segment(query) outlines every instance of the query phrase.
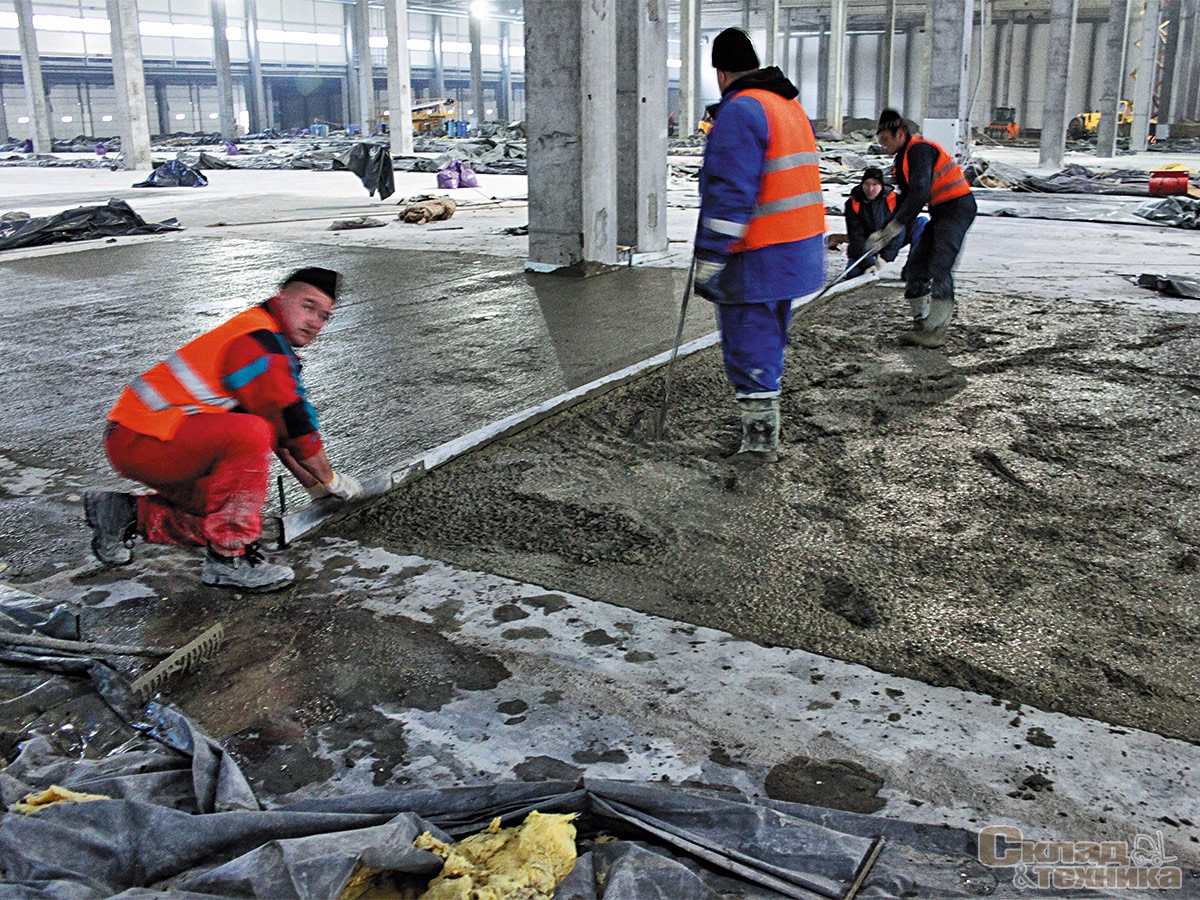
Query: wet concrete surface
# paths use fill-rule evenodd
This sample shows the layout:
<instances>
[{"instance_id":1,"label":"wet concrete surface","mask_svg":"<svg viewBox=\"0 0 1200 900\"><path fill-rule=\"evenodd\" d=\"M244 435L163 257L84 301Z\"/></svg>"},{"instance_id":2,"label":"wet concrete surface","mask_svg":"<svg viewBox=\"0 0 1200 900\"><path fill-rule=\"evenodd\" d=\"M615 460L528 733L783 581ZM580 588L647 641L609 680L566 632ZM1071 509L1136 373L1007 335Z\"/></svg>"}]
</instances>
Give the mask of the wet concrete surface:
<instances>
[{"instance_id":1,"label":"wet concrete surface","mask_svg":"<svg viewBox=\"0 0 1200 900\"><path fill-rule=\"evenodd\" d=\"M124 384L198 333L273 292L280 279L296 267L319 264L343 272L343 293L331 325L304 353L306 385L321 416L334 465L359 473L389 471L411 455L666 349L674 336L685 273L666 269L620 269L596 278L578 279L524 273L520 262L467 254L436 254L373 248L338 248L274 241L197 238L113 246L101 244L78 251L0 261L0 356L8 394L0 423L0 556L10 565L6 578L30 577L78 556L78 533L64 533L81 487L111 480L100 442L104 417ZM712 314L706 303L693 303L684 339L712 330Z\"/></svg>"}]
</instances>

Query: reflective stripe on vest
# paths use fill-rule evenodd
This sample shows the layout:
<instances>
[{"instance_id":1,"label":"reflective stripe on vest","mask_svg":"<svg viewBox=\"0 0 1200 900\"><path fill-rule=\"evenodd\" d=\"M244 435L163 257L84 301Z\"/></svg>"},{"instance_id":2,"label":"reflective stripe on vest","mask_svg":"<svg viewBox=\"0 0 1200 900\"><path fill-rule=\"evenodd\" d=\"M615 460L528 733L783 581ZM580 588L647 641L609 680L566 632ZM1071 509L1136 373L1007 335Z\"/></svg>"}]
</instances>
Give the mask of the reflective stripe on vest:
<instances>
[{"instance_id":1,"label":"reflective stripe on vest","mask_svg":"<svg viewBox=\"0 0 1200 900\"><path fill-rule=\"evenodd\" d=\"M894 212L897 206L897 199L894 191L886 194L886 201L889 211ZM861 207L860 201L852 197L851 200L851 206L854 213L859 214Z\"/></svg>"},{"instance_id":2,"label":"reflective stripe on vest","mask_svg":"<svg viewBox=\"0 0 1200 900\"><path fill-rule=\"evenodd\" d=\"M802 107L796 100L787 100L774 92L758 89L750 89L736 92L735 97L748 96L760 102L766 116L768 129L768 142L756 206L741 235L715 229L720 233L740 238L731 248L732 252L741 252L771 245L794 242L823 234L825 229L824 201L818 168L819 154L814 134Z\"/></svg>"},{"instance_id":3,"label":"reflective stripe on vest","mask_svg":"<svg viewBox=\"0 0 1200 900\"><path fill-rule=\"evenodd\" d=\"M237 407L237 400L225 392L221 384L219 369L227 346L239 337L260 330L279 332L277 323L264 309L254 306L185 345L165 361L156 365L128 385L110 412L108 418L134 431L164 440L172 439L184 417L189 415L226 412Z\"/></svg>"},{"instance_id":4,"label":"reflective stripe on vest","mask_svg":"<svg viewBox=\"0 0 1200 900\"><path fill-rule=\"evenodd\" d=\"M931 207L971 193L969 185L959 165L946 152L940 145L915 136L910 139L903 156L902 167L905 182L909 183L908 156L910 148L917 144L927 144L935 149L938 155L934 167L929 204Z\"/></svg>"}]
</instances>

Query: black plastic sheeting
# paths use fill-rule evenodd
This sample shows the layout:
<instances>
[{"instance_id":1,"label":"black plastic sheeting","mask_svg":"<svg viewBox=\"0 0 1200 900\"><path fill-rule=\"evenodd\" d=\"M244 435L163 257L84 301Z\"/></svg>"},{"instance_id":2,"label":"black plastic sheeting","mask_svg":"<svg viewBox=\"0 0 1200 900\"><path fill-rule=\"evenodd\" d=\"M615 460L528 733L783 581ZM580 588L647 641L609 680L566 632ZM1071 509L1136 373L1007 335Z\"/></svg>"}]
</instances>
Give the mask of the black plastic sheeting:
<instances>
[{"instance_id":1,"label":"black plastic sheeting","mask_svg":"<svg viewBox=\"0 0 1200 900\"><path fill-rule=\"evenodd\" d=\"M134 188L153 187L204 187L208 185L208 180L200 171L179 160L172 160L158 166L144 181L133 184Z\"/></svg>"},{"instance_id":2,"label":"black plastic sheeting","mask_svg":"<svg viewBox=\"0 0 1200 900\"><path fill-rule=\"evenodd\" d=\"M1123 170L1094 172L1080 165L1070 165L1058 172L1046 177L1030 175L1014 186L1014 190L1021 192L1100 194L1115 194L1147 196L1149 187L1150 173L1142 170Z\"/></svg>"},{"instance_id":3,"label":"black plastic sheeting","mask_svg":"<svg viewBox=\"0 0 1200 900\"><path fill-rule=\"evenodd\" d=\"M691 787L586 778L579 782L502 783L460 788L410 788L299 802L263 810L234 760L167 702L136 703L123 676L102 660L70 653L56 655L11 649L0 652L0 685L9 699L0 704L0 730L8 739L23 736L16 759L0 771L0 799L5 810L29 793L56 785L113 799L51 805L32 815L0 812L0 895L27 900L91 900L104 897L183 897L336 898L360 864L425 880L440 872L441 859L412 845L423 831L448 842L482 830L498 815L505 826L521 822L529 812L576 812L578 863L555 893L558 900L714 900L723 897L835 900L859 886L858 898L991 896L1005 898L1055 895L1013 886L1014 869L987 869L976 860L975 835L964 831ZM0 629L22 632L38 626L71 634L73 617L35 606L39 599L0 586ZM59 722L69 708L72 734L89 738L65 747Z\"/></svg>"},{"instance_id":4,"label":"black plastic sheeting","mask_svg":"<svg viewBox=\"0 0 1200 900\"><path fill-rule=\"evenodd\" d=\"M380 200L385 200L395 192L394 175L390 151L386 146L364 142L355 144L351 149L333 161L333 170L343 169L350 171L359 176L364 186L372 197L378 192Z\"/></svg>"},{"instance_id":5,"label":"black plastic sheeting","mask_svg":"<svg viewBox=\"0 0 1200 900\"><path fill-rule=\"evenodd\" d=\"M1191 229L1200 229L1200 200L1190 197L1168 197L1160 200L1148 201L1139 206L1134 212L1135 215L1153 222Z\"/></svg>"},{"instance_id":6,"label":"black plastic sheeting","mask_svg":"<svg viewBox=\"0 0 1200 900\"><path fill-rule=\"evenodd\" d=\"M124 201L111 198L106 205L80 207L50 216L0 222L0 251L59 243L96 239L107 237L154 234L182 230L182 226L173 218L157 223L148 223Z\"/></svg>"},{"instance_id":7,"label":"black plastic sheeting","mask_svg":"<svg viewBox=\"0 0 1200 900\"><path fill-rule=\"evenodd\" d=\"M1143 273L1137 277L1136 285L1170 296L1194 299L1200 299L1200 278L1190 277L1157 275L1148 273Z\"/></svg>"}]
</instances>

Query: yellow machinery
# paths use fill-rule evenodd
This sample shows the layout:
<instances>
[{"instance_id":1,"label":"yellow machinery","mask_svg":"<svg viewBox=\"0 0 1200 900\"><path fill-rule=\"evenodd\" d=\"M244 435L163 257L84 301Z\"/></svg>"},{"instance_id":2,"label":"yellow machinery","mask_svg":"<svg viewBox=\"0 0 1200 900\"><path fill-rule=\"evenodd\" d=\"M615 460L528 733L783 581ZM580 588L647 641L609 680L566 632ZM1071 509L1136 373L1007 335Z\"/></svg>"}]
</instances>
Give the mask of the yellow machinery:
<instances>
[{"instance_id":1,"label":"yellow machinery","mask_svg":"<svg viewBox=\"0 0 1200 900\"><path fill-rule=\"evenodd\" d=\"M1016 138L1021 128L1016 121L1016 108L1005 106L995 108L992 122L985 127L985 133L987 137L997 140L1010 140Z\"/></svg>"},{"instance_id":2,"label":"yellow machinery","mask_svg":"<svg viewBox=\"0 0 1200 900\"><path fill-rule=\"evenodd\" d=\"M456 119L456 101L451 98L429 100L421 101L413 104L412 111L413 130L415 135L442 135L446 132L445 123ZM381 118L390 125L390 111L385 111Z\"/></svg>"},{"instance_id":3,"label":"yellow machinery","mask_svg":"<svg viewBox=\"0 0 1200 900\"><path fill-rule=\"evenodd\" d=\"M444 134L446 122L457 118L456 107L456 102L452 97L421 102L413 105L412 114L414 133L419 135L430 134Z\"/></svg>"},{"instance_id":4,"label":"yellow machinery","mask_svg":"<svg viewBox=\"0 0 1200 900\"><path fill-rule=\"evenodd\" d=\"M1079 114L1072 118L1068 126L1068 137L1075 139L1084 139L1096 136L1101 115L1100 111L1087 111ZM1130 134L1133 118L1133 104L1126 100L1120 100L1118 109L1117 132L1119 136L1125 137ZM1154 134L1157 118L1151 120L1150 135Z\"/></svg>"}]
</instances>

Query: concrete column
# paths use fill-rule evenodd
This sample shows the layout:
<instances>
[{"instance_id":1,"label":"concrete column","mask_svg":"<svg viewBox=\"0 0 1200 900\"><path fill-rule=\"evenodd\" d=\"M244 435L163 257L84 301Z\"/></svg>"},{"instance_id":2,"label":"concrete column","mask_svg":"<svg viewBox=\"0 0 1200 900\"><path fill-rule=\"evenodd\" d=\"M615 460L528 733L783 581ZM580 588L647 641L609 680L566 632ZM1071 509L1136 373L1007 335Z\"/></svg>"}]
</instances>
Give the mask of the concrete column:
<instances>
[{"instance_id":1,"label":"concrete column","mask_svg":"<svg viewBox=\"0 0 1200 900\"><path fill-rule=\"evenodd\" d=\"M749 32L750 27L751 5L751 0L743 0L742 13L742 22L741 26L743 31Z\"/></svg>"},{"instance_id":2,"label":"concrete column","mask_svg":"<svg viewBox=\"0 0 1200 900\"><path fill-rule=\"evenodd\" d=\"M891 106L892 98L894 47L894 36L896 28L897 5L895 0L886 0L884 26L880 48L880 58L881 62L878 95L878 107L882 109Z\"/></svg>"},{"instance_id":3,"label":"concrete column","mask_svg":"<svg viewBox=\"0 0 1200 900\"><path fill-rule=\"evenodd\" d=\"M1161 0L1146 0L1145 11L1141 31L1141 45L1133 94L1133 118L1129 148L1140 153L1148 148L1149 122L1155 111L1154 106L1157 82L1159 77L1158 58L1160 44Z\"/></svg>"},{"instance_id":4,"label":"concrete column","mask_svg":"<svg viewBox=\"0 0 1200 900\"><path fill-rule=\"evenodd\" d=\"M591 0L587 3L565 3L560 0L524 0L524 17L526 64L526 125L528 138L529 258L525 268L541 272L569 269L584 273L595 264L610 265L617 263L617 129L616 0Z\"/></svg>"},{"instance_id":5,"label":"concrete column","mask_svg":"<svg viewBox=\"0 0 1200 900\"><path fill-rule=\"evenodd\" d=\"M831 13L828 63L827 68L827 98L826 129L837 135L841 135L845 111L843 100L845 87L846 55L847 0L831 0Z\"/></svg>"},{"instance_id":6,"label":"concrete column","mask_svg":"<svg viewBox=\"0 0 1200 900\"><path fill-rule=\"evenodd\" d=\"M978 123L981 118L984 125L990 120L992 110L987 100L990 96L991 90L988 52L991 50L989 44L992 33L992 3L987 0L980 0L980 27L977 48L979 56L975 66L976 76L976 85L969 93L967 118L968 137L971 133L972 123ZM981 93L985 99L986 113L977 107ZM988 82L988 89L985 93L982 86Z\"/></svg>"},{"instance_id":7,"label":"concrete column","mask_svg":"<svg viewBox=\"0 0 1200 900\"><path fill-rule=\"evenodd\" d=\"M914 69L920 55L916 50L916 46L920 32L916 26L910 26L906 28L905 57L905 87L902 111L910 115L916 113L918 73Z\"/></svg>"},{"instance_id":8,"label":"concrete column","mask_svg":"<svg viewBox=\"0 0 1200 900\"><path fill-rule=\"evenodd\" d=\"M1185 87L1185 94L1181 106L1181 116L1194 120L1200 119L1200 0L1187 0L1188 20L1190 24L1188 31L1190 36L1184 44L1186 51L1181 53L1181 82Z\"/></svg>"},{"instance_id":9,"label":"concrete column","mask_svg":"<svg viewBox=\"0 0 1200 900\"><path fill-rule=\"evenodd\" d=\"M357 103L356 119L361 123L363 137L372 133L375 120L374 85L372 56L369 42L370 34L370 17L368 0L355 0L353 27L353 33L355 56L357 63Z\"/></svg>"},{"instance_id":10,"label":"concrete column","mask_svg":"<svg viewBox=\"0 0 1200 900\"><path fill-rule=\"evenodd\" d=\"M389 111L389 130L391 151L393 155L411 155L413 151L412 96L410 65L408 43L408 0L384 0L385 28L388 42L387 55L387 83Z\"/></svg>"},{"instance_id":11,"label":"concrete column","mask_svg":"<svg viewBox=\"0 0 1200 900\"><path fill-rule=\"evenodd\" d=\"M470 65L472 95L472 101L475 111L474 120L477 128L487 120L485 102L482 63L482 23L479 17L472 14L469 19Z\"/></svg>"},{"instance_id":12,"label":"concrete column","mask_svg":"<svg viewBox=\"0 0 1200 900\"><path fill-rule=\"evenodd\" d=\"M792 9L790 7L781 11L783 16L781 25L782 33L780 40L781 59L780 66L786 77L795 82L792 71L792 62L791 47L792 43L791 30Z\"/></svg>"},{"instance_id":13,"label":"concrete column","mask_svg":"<svg viewBox=\"0 0 1200 900\"><path fill-rule=\"evenodd\" d=\"M1064 156L1072 60L1078 0L1051 0L1051 15L1046 62L1046 89L1040 145L1039 163L1041 167L1061 168Z\"/></svg>"},{"instance_id":14,"label":"concrete column","mask_svg":"<svg viewBox=\"0 0 1200 900\"><path fill-rule=\"evenodd\" d=\"M442 17L435 14L431 16L432 20L431 50L432 56L432 94L434 98L446 99L446 91L444 75L444 67L442 47L443 32L442 27ZM462 116L461 109L457 115Z\"/></svg>"},{"instance_id":15,"label":"concrete column","mask_svg":"<svg viewBox=\"0 0 1200 900\"><path fill-rule=\"evenodd\" d=\"M123 161L123 167L128 170L147 169L151 164L150 139L144 71L139 35L136 0L106 0L111 29L112 55Z\"/></svg>"},{"instance_id":16,"label":"concrete column","mask_svg":"<svg viewBox=\"0 0 1200 900\"><path fill-rule=\"evenodd\" d=\"M910 119L919 121L928 115L931 80L930 79L930 70L933 58L932 53L934 28L933 19L933 5L932 0L925 7L925 20L923 30L923 40L921 45L920 82L917 97L920 109L919 117L916 110L906 112Z\"/></svg>"},{"instance_id":17,"label":"concrete column","mask_svg":"<svg viewBox=\"0 0 1200 900\"><path fill-rule=\"evenodd\" d=\"M267 103L262 69L260 48L257 35L258 27L256 0L243 0L245 13L245 27L247 39L250 82L247 94L249 102L249 120L251 132L258 133L273 126L271 111Z\"/></svg>"},{"instance_id":18,"label":"concrete column","mask_svg":"<svg viewBox=\"0 0 1200 900\"><path fill-rule=\"evenodd\" d=\"M698 110L698 55L697 51L699 26L698 0L679 0L679 43L681 64L679 72L679 136L684 137L694 133L700 117ZM527 52L526 71L528 80L528 50Z\"/></svg>"},{"instance_id":19,"label":"concrete column","mask_svg":"<svg viewBox=\"0 0 1200 900\"><path fill-rule=\"evenodd\" d=\"M1126 65L1128 27L1132 0L1111 0L1108 18L1108 28L1105 53L1106 59L1099 108L1101 114L1098 126L1096 156L1102 158L1113 158L1116 154L1116 144L1118 133L1118 115Z\"/></svg>"},{"instance_id":20,"label":"concrete column","mask_svg":"<svg viewBox=\"0 0 1200 900\"><path fill-rule=\"evenodd\" d=\"M222 137L228 140L234 140L238 135L233 100L233 89L229 47L227 33L227 17L225 7L225 0L210 0L210 15L213 33L213 58L217 84L219 124Z\"/></svg>"},{"instance_id":21,"label":"concrete column","mask_svg":"<svg viewBox=\"0 0 1200 900\"><path fill-rule=\"evenodd\" d=\"M1175 78L1179 44L1182 32L1181 25L1181 18L1185 13L1183 0L1175 0L1174 9L1167 13L1167 27L1165 52L1163 57L1162 76L1158 99L1159 125L1174 122L1177 90Z\"/></svg>"},{"instance_id":22,"label":"concrete column","mask_svg":"<svg viewBox=\"0 0 1200 900\"><path fill-rule=\"evenodd\" d=\"M277 121L275 114L273 90L272 83L264 81L265 115L265 119L268 127L276 127Z\"/></svg>"},{"instance_id":23,"label":"concrete column","mask_svg":"<svg viewBox=\"0 0 1200 900\"><path fill-rule=\"evenodd\" d=\"M5 140L11 136L9 129L4 102L4 92L3 83L0 81L0 140Z\"/></svg>"},{"instance_id":24,"label":"concrete column","mask_svg":"<svg viewBox=\"0 0 1200 900\"><path fill-rule=\"evenodd\" d=\"M13 0L18 20L18 37L23 77L25 87L34 153L50 153L52 144L48 106L33 21L32 0Z\"/></svg>"},{"instance_id":25,"label":"concrete column","mask_svg":"<svg viewBox=\"0 0 1200 900\"><path fill-rule=\"evenodd\" d=\"M817 63L818 75L817 106L814 117L821 120L826 120L828 111L829 57L829 23L822 17L818 18L818 38Z\"/></svg>"},{"instance_id":26,"label":"concrete column","mask_svg":"<svg viewBox=\"0 0 1200 900\"><path fill-rule=\"evenodd\" d=\"M923 134L941 145L952 155L962 156L971 138L967 121L970 98L970 63L973 19L973 0L932 0L931 8L933 27L929 73L929 99L921 130Z\"/></svg>"},{"instance_id":27,"label":"concrete column","mask_svg":"<svg viewBox=\"0 0 1200 900\"><path fill-rule=\"evenodd\" d=\"M159 78L154 80L154 98L157 116L158 134L163 135L172 133L166 79Z\"/></svg>"},{"instance_id":28,"label":"concrete column","mask_svg":"<svg viewBox=\"0 0 1200 900\"><path fill-rule=\"evenodd\" d=\"M499 23L500 76L497 103L497 120L505 124L513 120L513 89L511 56L511 24L505 19Z\"/></svg>"},{"instance_id":29,"label":"concrete column","mask_svg":"<svg viewBox=\"0 0 1200 900\"><path fill-rule=\"evenodd\" d=\"M766 14L766 38L764 50L764 66L773 66L778 64L777 46L778 40L780 12L780 0L765 0Z\"/></svg>"},{"instance_id":30,"label":"concrete column","mask_svg":"<svg viewBox=\"0 0 1200 900\"><path fill-rule=\"evenodd\" d=\"M623 74L616 86L617 141L623 162L617 169L617 244L631 247L641 254L667 250L666 211L667 158L667 0L617 0L616 69Z\"/></svg>"},{"instance_id":31,"label":"concrete column","mask_svg":"<svg viewBox=\"0 0 1200 900\"><path fill-rule=\"evenodd\" d=\"M842 102L843 115L853 117L858 88L856 74L852 67L844 83ZM845 41L845 55L847 60L856 60L860 58L859 53L862 35L858 33L851 34L847 33Z\"/></svg>"}]
</instances>

